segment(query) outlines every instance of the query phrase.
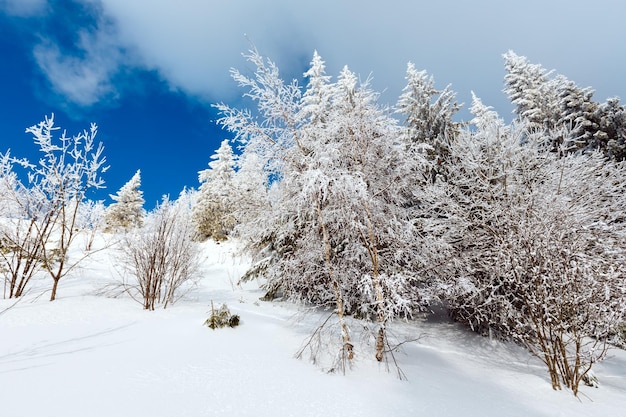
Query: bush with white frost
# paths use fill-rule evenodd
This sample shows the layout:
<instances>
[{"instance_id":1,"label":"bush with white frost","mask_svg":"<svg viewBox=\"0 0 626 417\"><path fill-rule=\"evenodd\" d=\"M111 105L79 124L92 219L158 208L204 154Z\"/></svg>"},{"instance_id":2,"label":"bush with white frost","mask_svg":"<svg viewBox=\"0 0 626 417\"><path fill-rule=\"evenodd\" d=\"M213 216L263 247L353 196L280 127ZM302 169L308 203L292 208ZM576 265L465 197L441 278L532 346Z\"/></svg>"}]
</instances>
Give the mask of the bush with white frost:
<instances>
[{"instance_id":1,"label":"bush with white frost","mask_svg":"<svg viewBox=\"0 0 626 417\"><path fill-rule=\"evenodd\" d=\"M3 197L7 198L10 219L3 224L0 230L0 243L5 273L5 281L9 288L9 296L20 296L30 280L38 269L44 269L53 280L50 300L55 300L60 280L76 267L80 261L69 259L68 252L72 244L80 233L78 214L89 190L103 187L104 182L100 175L106 170L102 144L95 142L98 127L93 123L89 129L69 137L64 130L58 138L53 134L61 128L54 126L54 114L36 125L29 127L26 132L32 134L35 143L41 152L41 157L35 165L26 160L13 158L7 153L0 156ZM24 175L14 175L13 166L23 167Z\"/></svg>"},{"instance_id":2,"label":"bush with white frost","mask_svg":"<svg viewBox=\"0 0 626 417\"><path fill-rule=\"evenodd\" d=\"M450 200L445 213L451 229L456 230L456 277L449 281L447 298L453 316L476 330L512 339L524 345L547 366L554 390L565 386L577 394L579 384L597 361L607 353L609 336L615 332L625 312L626 238L623 216L626 205L626 177L623 164L606 161L599 153L560 155L544 151L538 138L521 126L508 129L491 114L483 113L483 117L475 120L477 130L464 132L451 147L451 161L454 167L446 184ZM481 104L475 102L474 110Z\"/></svg>"},{"instance_id":3,"label":"bush with white frost","mask_svg":"<svg viewBox=\"0 0 626 417\"><path fill-rule=\"evenodd\" d=\"M144 225L124 235L120 244L119 260L122 266L125 279L124 284L127 291L131 296L142 303L144 309L153 310L158 306L165 308L176 301L197 280L200 257L200 250L197 242L193 241L194 229L191 219L191 210L187 194L182 194L178 201L172 202L166 198L152 211L147 215Z\"/></svg>"}]
</instances>

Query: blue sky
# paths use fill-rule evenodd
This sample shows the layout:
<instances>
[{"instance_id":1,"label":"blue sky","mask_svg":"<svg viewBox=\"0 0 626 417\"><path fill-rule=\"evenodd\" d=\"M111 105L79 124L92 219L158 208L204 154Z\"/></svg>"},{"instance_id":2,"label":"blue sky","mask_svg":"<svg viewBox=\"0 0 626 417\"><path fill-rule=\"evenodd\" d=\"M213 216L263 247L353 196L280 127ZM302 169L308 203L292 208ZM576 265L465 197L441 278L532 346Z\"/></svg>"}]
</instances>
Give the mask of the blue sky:
<instances>
[{"instance_id":1,"label":"blue sky","mask_svg":"<svg viewBox=\"0 0 626 417\"><path fill-rule=\"evenodd\" d=\"M0 0L0 135L0 152L11 148L13 155L33 157L34 146L23 130L54 111L57 123L73 134L96 121L111 170L106 174L107 190L93 197L111 202L107 194L116 192L139 168L148 209L164 194L175 196L185 187L198 187L197 171L206 168L210 156L228 134L215 127L216 114L209 104L219 102L238 104L241 92L229 78L230 67L248 68L240 54L249 48L248 39L252 40L261 53L275 60L286 78L300 77L315 50L325 59L329 75L336 75L345 64L364 78L373 75L373 88L382 93L381 102L393 104L402 90L407 61L431 73L440 89L449 83L460 101L469 104L472 90L507 119L512 108L502 92L504 71L501 55L510 49L564 75L581 85L594 87L598 102L616 95L626 100L626 24L626 3L609 0L531 0L521 3L494 0L418 2L410 0L362 1L320 0L302 3L291 0L243 0L232 2L209 0L154 0L146 1L110 0Z\"/></svg>"}]
</instances>

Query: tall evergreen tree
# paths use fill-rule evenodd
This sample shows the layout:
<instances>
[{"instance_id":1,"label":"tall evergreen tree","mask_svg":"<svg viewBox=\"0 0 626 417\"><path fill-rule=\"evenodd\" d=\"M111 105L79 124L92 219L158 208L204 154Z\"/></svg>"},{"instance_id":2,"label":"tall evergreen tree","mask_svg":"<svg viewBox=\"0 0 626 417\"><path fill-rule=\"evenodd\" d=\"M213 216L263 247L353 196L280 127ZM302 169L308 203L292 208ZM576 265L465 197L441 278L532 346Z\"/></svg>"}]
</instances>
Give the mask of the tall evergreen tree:
<instances>
[{"instance_id":1,"label":"tall evergreen tree","mask_svg":"<svg viewBox=\"0 0 626 417\"><path fill-rule=\"evenodd\" d=\"M449 154L449 144L459 132L460 123L453 121L453 117L462 106L455 101L455 93L447 86L441 92L435 89L433 77L427 75L426 71L419 71L410 62L407 66L406 78L407 82L396 106L396 111L406 117L405 123L409 147L417 148L427 145L426 153L433 164L430 174L433 180L437 175L445 175L445 163Z\"/></svg>"},{"instance_id":2,"label":"tall evergreen tree","mask_svg":"<svg viewBox=\"0 0 626 417\"><path fill-rule=\"evenodd\" d=\"M544 132L552 131L559 118L559 113L560 104L557 90L554 83L549 82L552 71L548 71L540 65L530 63L526 57L517 55L512 50L503 55L506 70L504 91L516 107L514 111L517 115L519 120L523 120L534 131Z\"/></svg>"},{"instance_id":3,"label":"tall evergreen tree","mask_svg":"<svg viewBox=\"0 0 626 417\"><path fill-rule=\"evenodd\" d=\"M589 88L580 88L574 82L563 77L557 77L558 82L554 82L557 86L559 101L560 99L559 114L559 118L556 122L556 126L564 129L566 134L564 138L564 149L569 152L581 150L586 150L601 149L606 147L595 134L598 130L599 126L596 120L596 114L598 103L592 101L593 90Z\"/></svg>"},{"instance_id":4,"label":"tall evergreen tree","mask_svg":"<svg viewBox=\"0 0 626 417\"><path fill-rule=\"evenodd\" d=\"M600 104L597 108L595 116L598 124L598 131L594 133L595 138L602 143L606 143L606 153L609 158L614 159L618 161L622 161L626 159L626 111L623 105L620 104L618 98L610 98L605 102Z\"/></svg>"}]
</instances>

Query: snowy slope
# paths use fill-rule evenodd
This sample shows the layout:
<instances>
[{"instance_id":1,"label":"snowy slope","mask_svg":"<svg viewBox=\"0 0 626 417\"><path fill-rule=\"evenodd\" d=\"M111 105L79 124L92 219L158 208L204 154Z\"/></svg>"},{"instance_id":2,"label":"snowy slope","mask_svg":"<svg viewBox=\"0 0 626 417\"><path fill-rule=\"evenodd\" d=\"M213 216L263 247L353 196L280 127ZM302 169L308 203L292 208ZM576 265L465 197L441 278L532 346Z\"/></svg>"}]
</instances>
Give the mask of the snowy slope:
<instances>
[{"instance_id":1,"label":"snowy slope","mask_svg":"<svg viewBox=\"0 0 626 417\"><path fill-rule=\"evenodd\" d=\"M49 282L38 282L26 298L0 316L0 416L152 416L360 416L620 416L626 409L626 352L616 350L594 369L602 387L581 389L580 400L567 391L554 392L540 363L519 347L479 337L442 318L427 317L412 323L395 325L394 332L400 338L419 339L405 344L396 356L409 381L402 381L371 358L371 351L358 351L355 367L344 376L327 374L304 359L293 358L316 323L325 318L323 313L302 316L297 305L257 302L262 293L254 282L241 287L234 285L247 264L233 255L232 245L207 243L205 269L199 286L171 308L150 312L141 310L141 305L126 297L110 298L101 294L103 288L118 276L108 252L96 253L82 268L61 282L58 301L49 302L43 292ZM208 315L211 301L226 304L242 318L239 328L212 330L202 325ZM11 305L13 300L0 300L0 312Z\"/></svg>"}]
</instances>

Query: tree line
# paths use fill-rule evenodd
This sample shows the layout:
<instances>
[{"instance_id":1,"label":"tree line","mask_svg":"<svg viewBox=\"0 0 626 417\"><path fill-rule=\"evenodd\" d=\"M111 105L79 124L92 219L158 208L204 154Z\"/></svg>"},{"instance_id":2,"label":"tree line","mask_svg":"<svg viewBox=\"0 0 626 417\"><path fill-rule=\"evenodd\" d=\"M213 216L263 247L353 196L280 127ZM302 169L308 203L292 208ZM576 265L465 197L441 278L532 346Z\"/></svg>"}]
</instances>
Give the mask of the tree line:
<instances>
[{"instance_id":1,"label":"tree line","mask_svg":"<svg viewBox=\"0 0 626 417\"><path fill-rule=\"evenodd\" d=\"M591 100L593 92L512 52L505 53L505 92L516 107L514 120L509 124L473 95L470 121L460 122L454 117L461 107L450 87L437 91L433 77L408 63L404 90L394 107L381 106L377 93L345 66L334 81L317 52L313 55L304 86L283 80L276 65L253 49L245 56L255 69L249 75L233 69L232 76L252 106L252 110L216 103L221 116L217 122L234 136L222 142L207 169L199 172L199 189L185 192L175 201L166 200L151 213L143 212L139 172L120 190L109 207L85 201L84 189L101 186L100 173L105 170L101 147L94 147L95 128L72 138L61 137L61 145L51 144L52 118L29 130L49 156L39 166L2 154L2 206L1 249L6 298L19 296L38 267L48 271L53 279L52 300L58 281L71 269L66 251L79 231L102 228L109 234L124 236L119 257L131 279L124 290L141 300L146 309L174 302L176 291L195 275L199 240L236 238L253 263L241 280L260 279L268 300L279 298L328 309L333 313L323 326L333 328L335 368L348 368L356 356L370 347L377 361L388 361L395 351L388 331L396 320L408 320L434 306L445 306L451 317L478 332L522 344L546 365L554 389L569 388L577 395L579 383L587 380L592 365L602 358L623 329L626 298L624 209L626 205L624 164L626 127L624 108L616 98L600 103ZM361 350L354 336L354 320L367 328L371 343ZM14 164L28 170L27 183L15 174Z\"/></svg>"}]
</instances>

